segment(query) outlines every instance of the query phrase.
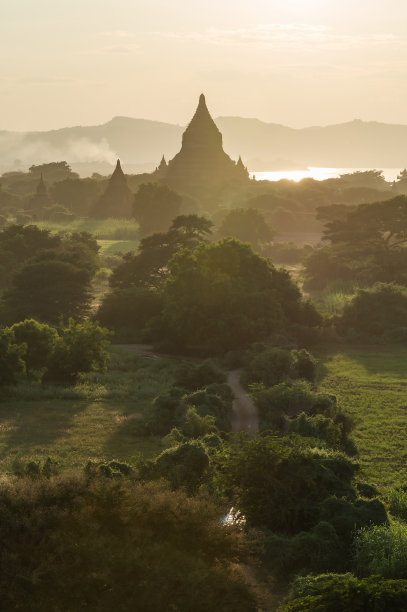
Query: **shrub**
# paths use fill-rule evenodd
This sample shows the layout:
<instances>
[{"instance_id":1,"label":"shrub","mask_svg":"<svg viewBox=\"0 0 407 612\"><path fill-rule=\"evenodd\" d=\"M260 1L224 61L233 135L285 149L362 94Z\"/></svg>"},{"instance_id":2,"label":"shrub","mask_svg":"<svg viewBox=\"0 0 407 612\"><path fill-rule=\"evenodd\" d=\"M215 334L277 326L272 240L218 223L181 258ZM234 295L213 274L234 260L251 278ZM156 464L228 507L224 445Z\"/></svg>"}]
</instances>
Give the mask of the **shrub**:
<instances>
[{"instance_id":1,"label":"shrub","mask_svg":"<svg viewBox=\"0 0 407 612\"><path fill-rule=\"evenodd\" d=\"M212 385L184 396L184 401L189 405L195 407L198 414L202 417L210 416L214 418L217 427L223 431L229 431L231 426L232 400L230 390L228 396L224 391L223 396L216 393L217 389L226 385ZM209 391L213 389L215 393Z\"/></svg>"},{"instance_id":2,"label":"shrub","mask_svg":"<svg viewBox=\"0 0 407 612\"><path fill-rule=\"evenodd\" d=\"M315 380L317 372L317 361L306 349L302 349L298 351L292 351L294 359L294 365L296 373L296 377L302 379L312 382Z\"/></svg>"},{"instance_id":3,"label":"shrub","mask_svg":"<svg viewBox=\"0 0 407 612\"><path fill-rule=\"evenodd\" d=\"M354 333L357 341L361 337L365 339L392 341L396 342L403 341L407 338L407 292L405 288L394 284L379 283L370 289L360 289L352 300L345 305L342 316L335 321L340 333Z\"/></svg>"},{"instance_id":4,"label":"shrub","mask_svg":"<svg viewBox=\"0 0 407 612\"><path fill-rule=\"evenodd\" d=\"M187 410L181 426L183 432L187 438L200 438L216 431L215 419L216 418L210 415L200 416L194 406L187 408Z\"/></svg>"},{"instance_id":5,"label":"shrub","mask_svg":"<svg viewBox=\"0 0 407 612\"><path fill-rule=\"evenodd\" d=\"M407 580L386 580L377 576L373 576L361 580L350 574L328 574L324 575L299 577L293 584L288 597L281 608L282 612L337 612L345 610L349 612L375 611L392 612L404 612L407 608Z\"/></svg>"},{"instance_id":6,"label":"shrub","mask_svg":"<svg viewBox=\"0 0 407 612\"><path fill-rule=\"evenodd\" d=\"M293 419L287 419L285 422L285 433L297 433L302 436L320 439L326 442L329 447L338 450L342 450L343 434L342 428L340 424L334 422L332 418L321 415L309 416L302 412L299 416Z\"/></svg>"},{"instance_id":7,"label":"shrub","mask_svg":"<svg viewBox=\"0 0 407 612\"><path fill-rule=\"evenodd\" d=\"M313 356L305 349L288 351L280 348L266 348L258 352L255 350L246 367L245 377L248 384L262 382L267 388L289 380L302 378L311 382L315 380L317 369L317 363Z\"/></svg>"},{"instance_id":8,"label":"shrub","mask_svg":"<svg viewBox=\"0 0 407 612\"><path fill-rule=\"evenodd\" d=\"M386 513L383 504L373 499L374 504L358 500L352 481L358 466L342 453L313 448L313 442L299 436L280 437L269 435L264 436L227 451L222 463L221 481L228 489L236 491L236 505L246 518L248 526L265 527L274 532L293 536L300 531L312 529L321 519L333 523L334 519L333 511L338 513L337 529L341 529L340 524L345 525L344 532L348 535L353 531L355 524L367 525L371 522L382 522L386 520ZM345 515L347 511L350 518L349 523ZM333 500L339 499L336 508ZM343 506L339 505L343 497Z\"/></svg>"},{"instance_id":9,"label":"shrub","mask_svg":"<svg viewBox=\"0 0 407 612\"><path fill-rule=\"evenodd\" d=\"M192 440L180 444L164 451L152 462L148 464L143 476L158 478L166 478L174 489L184 487L190 493L195 492L204 481L209 467L209 460L208 455L204 446L200 441Z\"/></svg>"},{"instance_id":10,"label":"shrub","mask_svg":"<svg viewBox=\"0 0 407 612\"><path fill-rule=\"evenodd\" d=\"M11 385L17 382L19 375L25 371L25 365L23 360L23 356L26 349L26 345L17 345L14 335L12 331L8 329L4 329L0 328L0 387L3 386Z\"/></svg>"},{"instance_id":11,"label":"shrub","mask_svg":"<svg viewBox=\"0 0 407 612\"><path fill-rule=\"evenodd\" d=\"M109 331L95 323L88 321L81 323L70 319L67 326L62 329L62 334L56 344L48 370L44 378L45 381L70 383L75 382L79 373L84 373L96 370L104 371L108 358L108 354L106 348L109 343L108 339Z\"/></svg>"},{"instance_id":12,"label":"shrub","mask_svg":"<svg viewBox=\"0 0 407 612\"><path fill-rule=\"evenodd\" d=\"M33 319L28 319L15 324L10 328L14 335L16 340L20 344L25 344L26 349L24 354L24 358L27 375L29 376L33 370L39 370L47 366L58 341L58 334L55 328L45 324L42 324Z\"/></svg>"},{"instance_id":13,"label":"shrub","mask_svg":"<svg viewBox=\"0 0 407 612\"><path fill-rule=\"evenodd\" d=\"M262 382L266 387L271 387L289 379L295 377L295 363L293 354L289 351L277 348L269 348L255 355L250 361L246 370L246 379L248 383Z\"/></svg>"},{"instance_id":14,"label":"shrub","mask_svg":"<svg viewBox=\"0 0 407 612\"><path fill-rule=\"evenodd\" d=\"M226 375L215 365L213 361L209 359L198 365L186 362L181 363L175 374L175 383L179 386L191 391L195 391L205 386L212 384L221 384L226 382Z\"/></svg>"},{"instance_id":15,"label":"shrub","mask_svg":"<svg viewBox=\"0 0 407 612\"><path fill-rule=\"evenodd\" d=\"M181 422L186 412L187 407L185 403L182 399L184 392L180 387L174 386L166 392L154 398L146 420L145 426L149 432L158 435L165 435L174 427L178 426Z\"/></svg>"},{"instance_id":16,"label":"shrub","mask_svg":"<svg viewBox=\"0 0 407 612\"><path fill-rule=\"evenodd\" d=\"M336 418L340 415L335 396L311 391L309 384L302 382L291 382L279 384L267 389L262 385L255 385L251 386L251 393L259 410L262 429L266 428L269 419L276 415L291 417L295 417L304 412L308 415L316 415L320 414L326 417ZM350 431L350 427L345 418L344 428L346 432Z\"/></svg>"}]
</instances>

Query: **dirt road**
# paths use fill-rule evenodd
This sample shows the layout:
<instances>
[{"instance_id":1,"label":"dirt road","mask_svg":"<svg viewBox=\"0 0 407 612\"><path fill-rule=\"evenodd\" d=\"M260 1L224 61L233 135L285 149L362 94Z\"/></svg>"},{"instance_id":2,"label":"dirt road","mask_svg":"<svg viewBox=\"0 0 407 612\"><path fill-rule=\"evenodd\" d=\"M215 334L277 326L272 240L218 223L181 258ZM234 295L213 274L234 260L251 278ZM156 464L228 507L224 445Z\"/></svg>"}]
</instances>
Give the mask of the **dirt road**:
<instances>
[{"instance_id":1,"label":"dirt road","mask_svg":"<svg viewBox=\"0 0 407 612\"><path fill-rule=\"evenodd\" d=\"M259 430L258 413L257 409L252 399L246 392L240 383L240 370L235 370L228 373L227 382L232 391L234 397L233 404L232 429L233 432L247 431L252 436L256 434Z\"/></svg>"},{"instance_id":2,"label":"dirt road","mask_svg":"<svg viewBox=\"0 0 407 612\"><path fill-rule=\"evenodd\" d=\"M258 413L253 401L244 389L240 383L240 370L233 370L228 373L227 378L227 383L231 389L234 397L233 403L232 428L233 432L247 431L252 436L256 434L259 430ZM119 345L113 345L113 348L119 348L134 354L138 354L143 357L150 358L157 358L161 357L190 360L191 358L174 355L165 355L154 353L152 345L140 344L121 344ZM201 361L196 359L191 359L196 362Z\"/></svg>"}]
</instances>

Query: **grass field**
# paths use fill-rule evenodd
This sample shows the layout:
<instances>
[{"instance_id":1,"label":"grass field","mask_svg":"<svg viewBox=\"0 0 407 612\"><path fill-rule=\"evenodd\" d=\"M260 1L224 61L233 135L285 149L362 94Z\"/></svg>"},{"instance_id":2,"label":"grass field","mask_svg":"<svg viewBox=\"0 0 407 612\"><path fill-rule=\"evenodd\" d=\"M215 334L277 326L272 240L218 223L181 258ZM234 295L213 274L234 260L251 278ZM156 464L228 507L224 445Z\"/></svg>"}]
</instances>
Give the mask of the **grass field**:
<instances>
[{"instance_id":1,"label":"grass field","mask_svg":"<svg viewBox=\"0 0 407 612\"><path fill-rule=\"evenodd\" d=\"M126 253L130 251L137 251L138 246L139 242L138 240L97 240L100 247L100 255L105 256Z\"/></svg>"},{"instance_id":2,"label":"grass field","mask_svg":"<svg viewBox=\"0 0 407 612\"><path fill-rule=\"evenodd\" d=\"M365 347L319 351L325 374L320 384L321 390L335 394L343 408L353 417L355 424L353 435L358 448L363 477L368 481L376 484L382 492L389 486L407 485L407 350L399 347Z\"/></svg>"},{"instance_id":3,"label":"grass field","mask_svg":"<svg viewBox=\"0 0 407 612\"><path fill-rule=\"evenodd\" d=\"M128 240L132 241L138 238L139 225L134 219L121 219L111 218L100 220L89 218L77 218L70 222L61 224L49 221L38 222L37 225L42 229L47 229L53 232L91 232L97 239L114 240Z\"/></svg>"},{"instance_id":4,"label":"grass field","mask_svg":"<svg viewBox=\"0 0 407 612\"><path fill-rule=\"evenodd\" d=\"M62 469L82 468L89 459L98 461L115 459L129 461L141 454L148 458L164 449L159 439L137 436L134 432L135 423L148 411L152 398L171 386L173 364L163 360L157 361L140 358L115 349L112 353L111 367L105 375L93 374L87 376L74 388L18 386L13 392L13 397L3 399L0 403L0 472L10 472L14 459L42 461L49 457L59 463Z\"/></svg>"}]
</instances>

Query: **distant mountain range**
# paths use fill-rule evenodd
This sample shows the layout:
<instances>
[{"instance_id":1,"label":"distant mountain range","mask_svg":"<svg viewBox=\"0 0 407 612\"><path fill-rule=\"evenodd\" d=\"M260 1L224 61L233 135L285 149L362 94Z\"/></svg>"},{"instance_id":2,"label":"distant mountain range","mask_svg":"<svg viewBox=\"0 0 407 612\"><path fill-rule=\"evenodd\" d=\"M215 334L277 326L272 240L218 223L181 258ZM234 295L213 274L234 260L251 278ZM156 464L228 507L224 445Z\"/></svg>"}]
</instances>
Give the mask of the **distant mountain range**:
<instances>
[{"instance_id":1,"label":"distant mountain range","mask_svg":"<svg viewBox=\"0 0 407 612\"><path fill-rule=\"evenodd\" d=\"M283 170L302 169L308 166L335 167L355 167L378 168L407 166L407 125L396 125L356 120L336 125L295 129L254 119L235 117L219 117L215 121L223 135L224 150L235 160L240 154L250 170ZM23 133L0 131L0 171L23 169L34 163L65 160L84 176L96 171L109 174L117 156L121 158L126 172L136 173L153 170L163 155L169 160L180 150L181 137L185 127L167 123L123 117L116 117L105 124L97 126L81 126L43 132L31 132Z\"/></svg>"}]
</instances>

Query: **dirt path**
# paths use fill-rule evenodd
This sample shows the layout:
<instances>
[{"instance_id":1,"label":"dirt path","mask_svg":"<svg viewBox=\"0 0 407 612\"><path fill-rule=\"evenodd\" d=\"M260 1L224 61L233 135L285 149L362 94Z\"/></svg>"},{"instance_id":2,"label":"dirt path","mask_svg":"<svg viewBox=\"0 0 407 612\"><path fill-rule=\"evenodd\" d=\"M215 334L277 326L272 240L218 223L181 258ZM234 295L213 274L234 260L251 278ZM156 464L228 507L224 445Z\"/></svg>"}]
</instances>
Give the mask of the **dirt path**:
<instances>
[{"instance_id":1,"label":"dirt path","mask_svg":"<svg viewBox=\"0 0 407 612\"><path fill-rule=\"evenodd\" d=\"M233 432L247 431L252 436L256 434L259 430L258 413L253 401L244 389L240 383L241 370L233 370L228 373L227 378L227 383L231 389L234 397L233 401L232 428ZM203 360L175 355L167 355L155 353L151 345L143 344L120 344L111 346L114 348L119 348L128 352L139 355L146 358L170 358L198 362Z\"/></svg>"},{"instance_id":2,"label":"dirt path","mask_svg":"<svg viewBox=\"0 0 407 612\"><path fill-rule=\"evenodd\" d=\"M240 380L241 370L235 370L228 373L227 382L232 391L234 397L233 404L232 431L236 432L243 431L247 431L252 436L259 432L258 412L256 406L251 398L240 384Z\"/></svg>"}]
</instances>

